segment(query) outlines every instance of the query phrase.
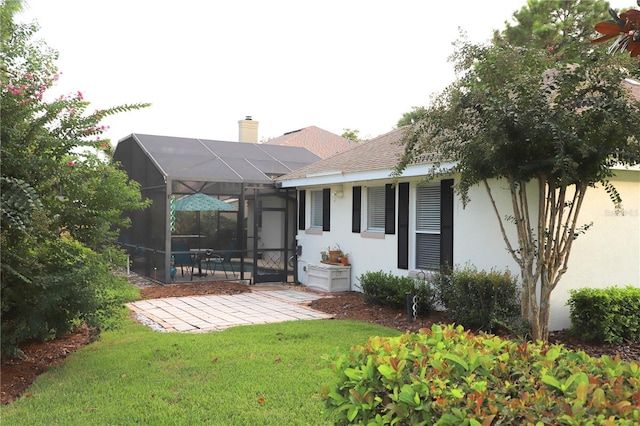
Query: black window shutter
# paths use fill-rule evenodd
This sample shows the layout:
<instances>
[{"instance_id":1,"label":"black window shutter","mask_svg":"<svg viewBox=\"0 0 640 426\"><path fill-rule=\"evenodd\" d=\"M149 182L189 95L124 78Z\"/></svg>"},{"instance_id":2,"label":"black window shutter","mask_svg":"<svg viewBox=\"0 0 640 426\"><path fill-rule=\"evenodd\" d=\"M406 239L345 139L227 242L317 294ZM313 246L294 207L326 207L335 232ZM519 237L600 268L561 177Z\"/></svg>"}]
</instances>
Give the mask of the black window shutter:
<instances>
[{"instance_id":1,"label":"black window shutter","mask_svg":"<svg viewBox=\"0 0 640 426\"><path fill-rule=\"evenodd\" d=\"M395 189L392 184L387 184L385 188L385 234L395 234Z\"/></svg>"},{"instance_id":2,"label":"black window shutter","mask_svg":"<svg viewBox=\"0 0 640 426\"><path fill-rule=\"evenodd\" d=\"M441 240L440 245L440 262L441 266L453 267L453 238L454 218L453 214L454 198L454 192L453 187L454 183L453 179L441 180L441 231L440 236Z\"/></svg>"},{"instance_id":3,"label":"black window shutter","mask_svg":"<svg viewBox=\"0 0 640 426\"><path fill-rule=\"evenodd\" d=\"M323 206L322 204L323 211L323 231L330 231L330 205L331 199L330 188L323 188Z\"/></svg>"},{"instance_id":4,"label":"black window shutter","mask_svg":"<svg viewBox=\"0 0 640 426\"><path fill-rule=\"evenodd\" d=\"M298 230L305 230L306 228L305 218L306 210L306 190L300 190L298 194Z\"/></svg>"},{"instance_id":5,"label":"black window shutter","mask_svg":"<svg viewBox=\"0 0 640 426\"><path fill-rule=\"evenodd\" d=\"M361 186L354 186L352 189L352 233L360 233L361 231Z\"/></svg>"},{"instance_id":6,"label":"black window shutter","mask_svg":"<svg viewBox=\"0 0 640 426\"><path fill-rule=\"evenodd\" d=\"M409 183L400 183L398 187L398 238L397 267L400 269L409 269Z\"/></svg>"}]
</instances>

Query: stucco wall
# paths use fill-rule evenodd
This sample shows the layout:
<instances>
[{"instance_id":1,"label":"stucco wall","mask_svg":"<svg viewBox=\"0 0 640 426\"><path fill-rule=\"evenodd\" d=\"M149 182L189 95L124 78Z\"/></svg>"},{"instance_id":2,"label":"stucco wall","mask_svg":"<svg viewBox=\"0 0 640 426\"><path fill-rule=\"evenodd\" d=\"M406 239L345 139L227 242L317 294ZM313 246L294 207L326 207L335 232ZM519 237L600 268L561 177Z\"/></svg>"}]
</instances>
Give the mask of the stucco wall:
<instances>
[{"instance_id":1,"label":"stucco wall","mask_svg":"<svg viewBox=\"0 0 640 426\"><path fill-rule=\"evenodd\" d=\"M616 215L613 204L603 187L589 188L579 218L579 225L593 223L592 227L573 242L567 271L552 294L550 324L551 331L570 327L568 300L572 289L587 287L602 288L614 285L631 285L640 287L640 173L636 171L619 171L612 182L623 198L624 215ZM454 254L455 263L459 265L469 262L482 269L496 268L502 270L508 268L515 273L519 273L519 268L508 252L500 233L498 222L487 197L484 187L474 187L470 193L471 201L463 210L458 200L455 211ZM511 213L508 191L504 187L504 181L492 181L491 186L503 217ZM517 245L514 227L505 222L512 244ZM530 201L535 199L536 189L530 186ZM536 216L534 204L531 208L532 221Z\"/></svg>"},{"instance_id":2,"label":"stucco wall","mask_svg":"<svg viewBox=\"0 0 640 426\"><path fill-rule=\"evenodd\" d=\"M611 201L602 187L589 188L580 218L582 223L594 222L593 227L574 242L569 265L569 269L552 295L552 310L550 325L552 330L569 328L569 311L566 305L570 289L584 287L604 287L614 285L640 285L640 171L620 171L617 177L612 181L622 196L625 210L624 216L616 216ZM351 233L352 184L348 183L331 186L332 193L342 191L342 197L331 196L331 231L311 233L298 231L298 244L303 246L302 255L299 259L299 282L307 283L306 267L308 263L320 262L320 250L339 244L344 252L349 253L352 266L351 283L353 291L359 289L358 276L367 271L382 271L405 276L414 268L415 192L417 181L412 181L410 189L410 271L397 269L397 235L378 234L379 238L365 238L362 233ZM459 266L470 263L481 269L509 269L517 275L520 270L507 250L499 228L498 222L483 185L470 190L471 201L464 209L457 195L454 202L454 263ZM511 203L505 181L492 181L491 188L503 217L511 213ZM366 200L365 191L367 185L381 185L390 181L358 182L363 188L362 217L366 219ZM513 225L504 222L513 244L517 245ZM530 187L530 200L535 200L536 189ZM307 225L311 221L307 211ZM535 204L531 214L534 219ZM363 219L363 230L367 222Z\"/></svg>"},{"instance_id":3,"label":"stucco wall","mask_svg":"<svg viewBox=\"0 0 640 426\"><path fill-rule=\"evenodd\" d=\"M509 270L517 274L519 268L508 251L499 227L499 222L488 197L484 186L475 186L469 192L470 202L464 207L458 196L455 197L454 216L454 263L458 266L463 266L468 263L472 264L481 269ZM500 180L489 183L501 216L512 214L510 194L505 181ZM512 244L517 244L515 228L508 222L504 222L505 229ZM533 188L529 188L533 195L538 194Z\"/></svg>"},{"instance_id":4,"label":"stucco wall","mask_svg":"<svg viewBox=\"0 0 640 426\"><path fill-rule=\"evenodd\" d=\"M377 271L381 270L399 275L406 274L407 270L400 270L396 268L397 235L390 235L378 234L379 238L365 238L360 233L351 233L352 186L349 182L342 185L331 185L331 193L342 191L342 197L331 196L331 231L318 234L310 234L304 231L298 231L298 244L303 246L302 254L299 258L299 281L305 285L307 281L306 264L321 261L321 251L338 244L344 253L350 253L351 273L351 286L354 291L359 289L358 276L367 271ZM363 216L366 217L366 202L363 194ZM362 181L361 186L364 193L368 184ZM307 212L306 224L311 222L309 212ZM307 193L307 206L310 206L310 195ZM375 187L383 183L374 182ZM311 187L307 190L323 189Z\"/></svg>"},{"instance_id":5,"label":"stucco wall","mask_svg":"<svg viewBox=\"0 0 640 426\"><path fill-rule=\"evenodd\" d=\"M583 224L593 222L593 226L583 235L574 241L567 272L563 277L552 295L551 325L553 329L568 327L569 307L565 306L570 290L585 287L602 288L615 285L621 286L632 285L640 288L640 172L618 171L616 179L611 181L622 196L624 215L616 215L611 201L601 184L595 188L589 188L580 218Z\"/></svg>"}]
</instances>

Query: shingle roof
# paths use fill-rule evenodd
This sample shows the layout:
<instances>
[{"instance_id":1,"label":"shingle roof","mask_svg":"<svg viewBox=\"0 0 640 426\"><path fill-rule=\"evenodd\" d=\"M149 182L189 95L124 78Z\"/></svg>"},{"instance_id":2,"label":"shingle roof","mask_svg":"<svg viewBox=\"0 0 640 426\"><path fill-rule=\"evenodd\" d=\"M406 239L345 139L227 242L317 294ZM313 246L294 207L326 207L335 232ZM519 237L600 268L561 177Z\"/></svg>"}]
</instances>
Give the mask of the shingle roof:
<instances>
[{"instance_id":1,"label":"shingle roof","mask_svg":"<svg viewBox=\"0 0 640 426\"><path fill-rule=\"evenodd\" d=\"M302 147L307 149L322 158L326 158L336 154L355 145L357 143L350 140L319 128L315 126L310 126L305 128L285 133L284 135L268 140L264 144L272 145L293 146Z\"/></svg>"},{"instance_id":2,"label":"shingle roof","mask_svg":"<svg viewBox=\"0 0 640 426\"><path fill-rule=\"evenodd\" d=\"M309 175L333 171L340 171L343 173L389 169L395 167L404 148L399 142L402 136L404 128L399 128L370 140L366 142L359 143L347 150L325 159L301 168L277 179L278 180L288 180L301 178Z\"/></svg>"},{"instance_id":3,"label":"shingle roof","mask_svg":"<svg viewBox=\"0 0 640 426\"><path fill-rule=\"evenodd\" d=\"M397 164L404 150L404 146L400 144L405 126L391 131L366 142L358 143L353 147L337 154L289 173L276 179L278 182L303 178L313 175L331 172L351 173L393 169ZM636 98L640 99L640 82L626 78L624 84L629 87ZM434 154L425 154L412 163L419 164L434 163Z\"/></svg>"}]
</instances>

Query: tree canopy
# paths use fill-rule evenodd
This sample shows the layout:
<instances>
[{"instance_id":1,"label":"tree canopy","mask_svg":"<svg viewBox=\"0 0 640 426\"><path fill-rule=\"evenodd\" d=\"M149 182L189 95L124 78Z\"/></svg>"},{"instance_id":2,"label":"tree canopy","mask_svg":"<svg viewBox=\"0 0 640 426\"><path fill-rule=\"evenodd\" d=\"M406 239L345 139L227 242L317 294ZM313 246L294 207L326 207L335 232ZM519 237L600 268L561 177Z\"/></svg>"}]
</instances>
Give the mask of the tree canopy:
<instances>
[{"instance_id":1,"label":"tree canopy","mask_svg":"<svg viewBox=\"0 0 640 426\"><path fill-rule=\"evenodd\" d=\"M632 98L622 82L629 72L608 62L603 51L583 48L581 54L584 60L579 63L559 62L544 49L514 46L503 41L487 46L477 46L461 40L452 58L460 77L427 109L422 120L413 125L405 134L405 152L397 168L398 173L423 153L439 152L443 157L456 161L457 189L464 202L469 202L468 189L478 184L484 186L494 208L507 247L520 268L523 287L523 315L530 321L534 338L546 339L548 333L549 297L567 268L570 250L575 237L588 229L577 221L586 189L598 183L605 183L615 203L620 203L619 195L607 181L613 174L612 167L619 164L633 165L640 163L640 101ZM513 204L507 220L494 201L491 184L496 179L506 179ZM509 241L505 228L513 225L517 229L517 241ZM536 206L537 217L530 216L529 206ZM529 202L529 192L542 194Z\"/></svg>"},{"instance_id":2,"label":"tree canopy","mask_svg":"<svg viewBox=\"0 0 640 426\"><path fill-rule=\"evenodd\" d=\"M342 137L350 140L356 142L360 142L361 140L359 137L359 130L349 129L351 128L345 128L342 134L341 135Z\"/></svg>"},{"instance_id":3,"label":"tree canopy","mask_svg":"<svg viewBox=\"0 0 640 426\"><path fill-rule=\"evenodd\" d=\"M47 338L67 331L76 320L96 321L111 279L108 268L115 263L122 266L126 257L115 245L119 227L129 225L122 217L122 211L144 208L148 203L141 199L139 188L105 153L110 151L110 142L99 138L106 128L102 121L112 114L142 108L145 104L128 105L88 112L89 104L80 92L52 98L49 94L59 75L56 65L57 53L35 37L38 28L36 24L16 24L12 16L20 7L20 3L12 1L0 6L2 20L1 71L0 91L2 116L0 157L1 173L1 219L0 242L3 250L0 266L2 293L2 345L4 356L21 341L32 338Z\"/></svg>"},{"instance_id":4,"label":"tree canopy","mask_svg":"<svg viewBox=\"0 0 640 426\"><path fill-rule=\"evenodd\" d=\"M603 0L528 0L526 5L512 14L516 24L505 22L505 30L494 32L494 42L498 43L502 40L511 45L545 50L554 56L561 57L569 61L575 61L582 50L581 46L586 45L593 34L593 29L596 23L608 17L609 2Z\"/></svg>"},{"instance_id":5,"label":"tree canopy","mask_svg":"<svg viewBox=\"0 0 640 426\"><path fill-rule=\"evenodd\" d=\"M422 119L426 111L424 107L416 107L414 106L411 111L404 113L397 123L397 127L402 127L407 126L413 124Z\"/></svg>"},{"instance_id":6,"label":"tree canopy","mask_svg":"<svg viewBox=\"0 0 640 426\"><path fill-rule=\"evenodd\" d=\"M588 42L598 36L594 28L602 21L612 22L609 10L610 4L604 0L585 1L581 0L528 0L526 5L512 14L515 23L505 22L505 28L494 30L493 44L499 45L520 47L539 50L554 58L555 62L578 63L590 57L585 54L591 47ZM398 127L409 125L418 121L425 112L425 107L413 107L411 111L404 113L397 123ZM630 57L622 57L613 59L619 66L624 67L636 78L640 78L640 62ZM616 38L621 29L616 26Z\"/></svg>"}]
</instances>

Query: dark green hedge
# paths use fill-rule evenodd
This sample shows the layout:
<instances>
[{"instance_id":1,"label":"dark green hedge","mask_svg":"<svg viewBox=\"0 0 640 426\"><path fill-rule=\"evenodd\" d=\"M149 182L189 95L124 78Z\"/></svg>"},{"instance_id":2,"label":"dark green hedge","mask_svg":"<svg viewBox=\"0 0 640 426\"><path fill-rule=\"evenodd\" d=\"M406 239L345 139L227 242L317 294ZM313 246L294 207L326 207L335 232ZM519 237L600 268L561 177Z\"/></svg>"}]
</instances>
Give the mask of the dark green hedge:
<instances>
[{"instance_id":1,"label":"dark green hedge","mask_svg":"<svg viewBox=\"0 0 640 426\"><path fill-rule=\"evenodd\" d=\"M516 278L511 275L509 271L501 272L493 270L489 271L479 270L472 266L468 265L463 268L457 268L451 271L443 271L431 276L432 286L436 289L438 301L446 310L449 318L454 322L472 330L480 330L491 332L497 329L505 329L518 334L525 333L527 329L520 312L520 294Z\"/></svg>"},{"instance_id":2,"label":"dark green hedge","mask_svg":"<svg viewBox=\"0 0 640 426\"><path fill-rule=\"evenodd\" d=\"M612 287L601 289L586 288L570 291L571 296L567 303L570 307L571 328L573 333L584 340L601 343L621 343L625 341L640 341L640 288L628 286L624 288Z\"/></svg>"},{"instance_id":3,"label":"dark green hedge","mask_svg":"<svg viewBox=\"0 0 640 426\"><path fill-rule=\"evenodd\" d=\"M429 283L423 280L407 277L396 276L390 273L386 273L382 271L375 272L366 272L358 277L362 291L367 299L374 303L401 309L406 307L406 294L418 295L417 315L429 315L433 309L435 293Z\"/></svg>"}]
</instances>

